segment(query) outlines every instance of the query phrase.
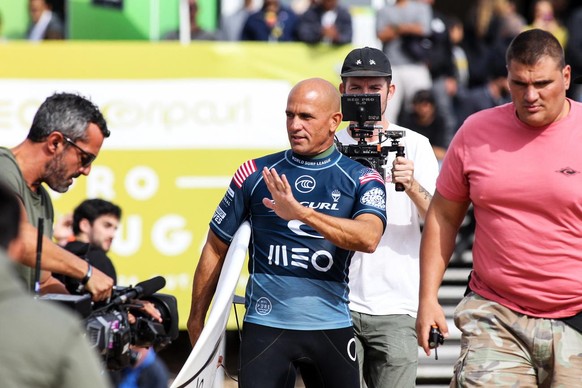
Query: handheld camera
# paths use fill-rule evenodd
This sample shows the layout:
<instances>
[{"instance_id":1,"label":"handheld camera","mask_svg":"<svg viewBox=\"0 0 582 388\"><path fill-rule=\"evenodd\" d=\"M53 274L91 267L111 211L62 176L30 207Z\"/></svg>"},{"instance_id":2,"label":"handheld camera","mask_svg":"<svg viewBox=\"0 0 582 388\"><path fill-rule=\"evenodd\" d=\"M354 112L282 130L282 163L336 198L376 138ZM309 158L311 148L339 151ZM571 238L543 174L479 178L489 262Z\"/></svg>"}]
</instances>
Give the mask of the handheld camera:
<instances>
[{"instance_id":1,"label":"handheld camera","mask_svg":"<svg viewBox=\"0 0 582 388\"><path fill-rule=\"evenodd\" d=\"M435 350L435 360L438 360L438 355L437 350L438 346L443 344L444 342L444 338L439 329L437 325L432 325L429 332L429 338L428 343L430 348Z\"/></svg>"},{"instance_id":2,"label":"handheld camera","mask_svg":"<svg viewBox=\"0 0 582 388\"><path fill-rule=\"evenodd\" d=\"M111 301L92 304L89 294L77 295L47 294L38 299L45 300L50 300L61 303L80 314L85 328L87 339L100 356L104 364L108 370L120 370L135 363L134 354L129 345L145 347L153 347L157 350L163 349L179 336L177 300L174 296L155 292L165 286L165 278L158 276L140 283L133 287L116 287L113 292ZM147 301L153 304L162 315L163 323L156 322L140 309L140 305L135 303L136 299ZM130 312L136 318L135 323L130 323L128 316Z\"/></svg>"},{"instance_id":3,"label":"handheld camera","mask_svg":"<svg viewBox=\"0 0 582 388\"><path fill-rule=\"evenodd\" d=\"M341 97L341 107L344 121L356 122L349 125L352 135L359 140L356 145L343 145L338 142L336 144L341 153L367 167L373 168L380 173L384 179L386 175L385 167L387 156L389 152L396 152L396 156L405 156L404 146L400 144L400 139L405 135L404 131L381 131L382 127L368 124L366 123L380 121L382 116L381 107L381 98L380 94L343 94ZM365 139L373 136L375 129L378 129L378 143L374 145L368 144ZM395 183L395 191L404 191L404 186L400 183ZM387 138L391 138L391 146L381 146Z\"/></svg>"}]
</instances>

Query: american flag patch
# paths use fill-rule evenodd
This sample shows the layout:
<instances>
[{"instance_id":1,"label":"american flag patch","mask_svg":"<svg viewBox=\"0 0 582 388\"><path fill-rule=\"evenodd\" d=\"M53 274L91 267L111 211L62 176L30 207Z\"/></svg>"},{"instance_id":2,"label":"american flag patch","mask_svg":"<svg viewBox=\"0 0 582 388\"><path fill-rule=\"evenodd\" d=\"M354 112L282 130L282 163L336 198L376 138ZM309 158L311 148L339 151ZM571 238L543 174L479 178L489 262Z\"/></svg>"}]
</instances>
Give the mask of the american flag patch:
<instances>
[{"instance_id":1,"label":"american flag patch","mask_svg":"<svg viewBox=\"0 0 582 388\"><path fill-rule=\"evenodd\" d=\"M238 169L234 175L233 179L236 185L240 190L245 180L253 173L257 171L257 168L254 160L249 160L242 164Z\"/></svg>"},{"instance_id":2,"label":"american flag patch","mask_svg":"<svg viewBox=\"0 0 582 388\"><path fill-rule=\"evenodd\" d=\"M384 181L381 176L376 170L372 169L368 169L363 172L363 173L359 178L360 184L364 184L370 181L377 181L383 184L384 184Z\"/></svg>"}]
</instances>

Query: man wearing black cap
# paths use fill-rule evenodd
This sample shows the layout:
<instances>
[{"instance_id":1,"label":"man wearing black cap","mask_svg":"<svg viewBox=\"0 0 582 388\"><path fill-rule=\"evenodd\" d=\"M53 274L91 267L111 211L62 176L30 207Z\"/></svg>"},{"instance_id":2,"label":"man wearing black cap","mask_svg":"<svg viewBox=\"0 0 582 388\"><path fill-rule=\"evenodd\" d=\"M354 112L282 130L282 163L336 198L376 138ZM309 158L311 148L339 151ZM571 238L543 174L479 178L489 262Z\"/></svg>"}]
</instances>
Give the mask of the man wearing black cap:
<instances>
[{"instance_id":1,"label":"man wearing black cap","mask_svg":"<svg viewBox=\"0 0 582 388\"><path fill-rule=\"evenodd\" d=\"M388 104L397 89L391 83L391 65L386 55L378 49L366 47L352 50L344 61L341 73L342 82L339 86L340 93L353 94L373 93L381 95L382 120L372 124L379 127L367 141L369 145L378 143L378 131L403 131L405 135L400 141L405 147L405 157L395 157L395 152L390 152L385 165L393 167L387 170L386 183L388 224L375 253L356 252L350 266L350 307L356 338L361 375L369 388L382 387L414 387L417 367L417 341L415 331L415 321L418 302L418 250L420 242L420 222L424 218L434 191L438 168L436 157L427 138L409 129L390 123L386 114ZM337 138L343 144L357 144L350 129L337 132ZM405 192L395 191L395 183L404 184Z\"/></svg>"}]
</instances>

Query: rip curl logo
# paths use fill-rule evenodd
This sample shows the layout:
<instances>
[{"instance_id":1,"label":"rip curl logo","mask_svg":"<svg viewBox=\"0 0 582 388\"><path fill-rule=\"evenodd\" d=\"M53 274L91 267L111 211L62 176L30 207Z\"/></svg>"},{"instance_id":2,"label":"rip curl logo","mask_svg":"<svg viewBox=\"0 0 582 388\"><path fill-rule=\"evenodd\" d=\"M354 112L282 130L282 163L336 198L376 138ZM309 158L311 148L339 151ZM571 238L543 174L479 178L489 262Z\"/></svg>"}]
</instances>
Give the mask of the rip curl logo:
<instances>
[{"instance_id":1,"label":"rip curl logo","mask_svg":"<svg viewBox=\"0 0 582 388\"><path fill-rule=\"evenodd\" d=\"M386 210L386 201L385 192L379 188L374 188L361 195L360 202L364 205L375 207L382 210Z\"/></svg>"},{"instance_id":2,"label":"rip curl logo","mask_svg":"<svg viewBox=\"0 0 582 388\"><path fill-rule=\"evenodd\" d=\"M258 314L261 315L267 315L271 312L272 308L272 304L270 300L266 297L262 297L257 300L255 309Z\"/></svg>"},{"instance_id":3,"label":"rip curl logo","mask_svg":"<svg viewBox=\"0 0 582 388\"><path fill-rule=\"evenodd\" d=\"M298 220L290 220L288 223L288 228L295 234L299 236L303 236L317 238L322 238L324 237L318 234L320 233L315 232L313 229L302 222ZM305 230L302 229L304 226Z\"/></svg>"},{"instance_id":4,"label":"rip curl logo","mask_svg":"<svg viewBox=\"0 0 582 388\"><path fill-rule=\"evenodd\" d=\"M569 167L565 167L561 169L556 171L557 172L567 176L572 176L580 173L579 172Z\"/></svg>"},{"instance_id":5,"label":"rip curl logo","mask_svg":"<svg viewBox=\"0 0 582 388\"><path fill-rule=\"evenodd\" d=\"M295 182L295 189L301 193L305 194L310 192L313 191L316 185L316 182L314 178L308 175L305 175L298 177Z\"/></svg>"}]
</instances>

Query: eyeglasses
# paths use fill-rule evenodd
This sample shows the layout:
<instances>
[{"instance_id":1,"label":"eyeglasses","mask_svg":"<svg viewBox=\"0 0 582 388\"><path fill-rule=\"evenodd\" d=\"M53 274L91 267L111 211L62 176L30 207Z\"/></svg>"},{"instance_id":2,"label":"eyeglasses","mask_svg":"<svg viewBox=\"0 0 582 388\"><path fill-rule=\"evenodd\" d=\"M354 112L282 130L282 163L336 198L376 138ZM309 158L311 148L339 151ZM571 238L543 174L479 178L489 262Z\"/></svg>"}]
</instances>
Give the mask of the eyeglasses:
<instances>
[{"instance_id":1,"label":"eyeglasses","mask_svg":"<svg viewBox=\"0 0 582 388\"><path fill-rule=\"evenodd\" d=\"M93 154L86 151L79 146L66 136L63 135L64 138L66 142L74 147L79 151L80 151L81 161L81 165L84 169L85 168L92 164L92 162L96 159L96 155Z\"/></svg>"}]
</instances>

